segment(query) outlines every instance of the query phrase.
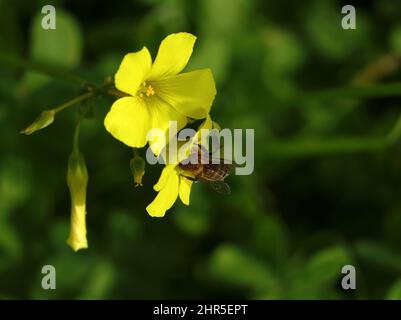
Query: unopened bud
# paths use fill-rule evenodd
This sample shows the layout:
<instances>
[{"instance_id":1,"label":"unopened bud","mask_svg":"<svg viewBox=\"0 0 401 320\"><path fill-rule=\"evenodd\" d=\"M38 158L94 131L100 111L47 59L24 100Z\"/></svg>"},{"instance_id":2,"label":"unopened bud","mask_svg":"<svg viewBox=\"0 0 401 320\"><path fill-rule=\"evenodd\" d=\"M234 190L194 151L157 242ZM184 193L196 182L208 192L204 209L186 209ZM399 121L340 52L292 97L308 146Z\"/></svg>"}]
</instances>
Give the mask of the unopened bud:
<instances>
[{"instance_id":1,"label":"unopened bud","mask_svg":"<svg viewBox=\"0 0 401 320\"><path fill-rule=\"evenodd\" d=\"M68 163L67 182L70 191L71 201L71 219L70 234L67 243L71 246L74 251L77 251L88 247L86 235L87 232L86 227L86 194L88 179L88 174L84 158L76 148L70 156Z\"/></svg>"},{"instance_id":2,"label":"unopened bud","mask_svg":"<svg viewBox=\"0 0 401 320\"><path fill-rule=\"evenodd\" d=\"M54 122L56 111L53 109L49 110L46 110L41 113L34 122L25 129L20 132L20 133L24 134L29 135L48 126Z\"/></svg>"},{"instance_id":3,"label":"unopened bud","mask_svg":"<svg viewBox=\"0 0 401 320\"><path fill-rule=\"evenodd\" d=\"M130 161L130 168L134 178L135 187L142 186L142 179L145 173L145 162L143 158L138 155L135 155Z\"/></svg>"}]
</instances>

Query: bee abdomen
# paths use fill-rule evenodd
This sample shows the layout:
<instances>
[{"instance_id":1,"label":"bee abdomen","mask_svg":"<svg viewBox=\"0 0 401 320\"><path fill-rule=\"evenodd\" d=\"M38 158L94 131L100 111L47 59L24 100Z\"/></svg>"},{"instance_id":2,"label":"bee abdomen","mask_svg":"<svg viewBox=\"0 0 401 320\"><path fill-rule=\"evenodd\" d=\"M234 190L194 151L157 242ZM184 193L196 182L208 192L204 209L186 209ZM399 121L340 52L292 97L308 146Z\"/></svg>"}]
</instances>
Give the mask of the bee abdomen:
<instances>
[{"instance_id":1,"label":"bee abdomen","mask_svg":"<svg viewBox=\"0 0 401 320\"><path fill-rule=\"evenodd\" d=\"M202 178L206 180L215 181L221 181L225 179L229 174L229 167L224 165L205 164L202 173Z\"/></svg>"}]
</instances>

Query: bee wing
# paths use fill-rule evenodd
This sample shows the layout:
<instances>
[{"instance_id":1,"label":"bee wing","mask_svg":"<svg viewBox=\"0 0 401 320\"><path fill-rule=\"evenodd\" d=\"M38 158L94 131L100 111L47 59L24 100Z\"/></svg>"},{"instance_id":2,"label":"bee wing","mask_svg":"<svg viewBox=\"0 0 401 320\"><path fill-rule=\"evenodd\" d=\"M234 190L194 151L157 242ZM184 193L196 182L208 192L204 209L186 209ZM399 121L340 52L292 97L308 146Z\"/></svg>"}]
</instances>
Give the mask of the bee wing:
<instances>
[{"instance_id":1,"label":"bee wing","mask_svg":"<svg viewBox=\"0 0 401 320\"><path fill-rule=\"evenodd\" d=\"M208 185L216 192L221 194L225 194L227 195L231 193L231 191L229 185L223 181L210 181L212 182L208 182Z\"/></svg>"},{"instance_id":2,"label":"bee wing","mask_svg":"<svg viewBox=\"0 0 401 320\"><path fill-rule=\"evenodd\" d=\"M233 160L225 158L221 158L212 156L209 156L209 163L226 164L232 166L238 166L240 165L236 164Z\"/></svg>"},{"instance_id":3,"label":"bee wing","mask_svg":"<svg viewBox=\"0 0 401 320\"><path fill-rule=\"evenodd\" d=\"M222 158L220 158L220 162L219 163L225 164L229 166L230 167L230 171L234 169L235 168L241 167L243 166L237 163L233 161L235 160L226 159ZM214 157L209 161L212 162L214 158L216 162L218 158L215 158Z\"/></svg>"}]
</instances>

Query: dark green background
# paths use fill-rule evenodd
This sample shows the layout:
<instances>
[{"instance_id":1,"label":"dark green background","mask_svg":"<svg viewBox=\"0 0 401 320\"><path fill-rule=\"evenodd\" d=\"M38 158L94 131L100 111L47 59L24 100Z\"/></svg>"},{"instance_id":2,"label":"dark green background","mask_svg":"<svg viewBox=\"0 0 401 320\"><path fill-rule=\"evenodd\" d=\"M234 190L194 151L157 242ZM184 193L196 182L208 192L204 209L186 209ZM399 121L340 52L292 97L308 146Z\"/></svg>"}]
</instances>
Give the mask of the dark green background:
<instances>
[{"instance_id":1,"label":"dark green background","mask_svg":"<svg viewBox=\"0 0 401 320\"><path fill-rule=\"evenodd\" d=\"M398 0L357 1L357 30L342 30L341 1L184 0L100 1L0 1L0 49L3 53L69 69L99 85L105 76L114 74L124 54L146 45L154 55L161 40L168 34L179 31L193 32L198 38L188 70L209 66L214 72L218 92L211 115L224 128L255 128L255 172L249 176L232 176L227 178L232 190L231 196L221 196L200 184L193 186L189 208L177 202L163 219L150 218L144 209L156 195L152 188L162 168L147 166L143 188L135 188L129 167L132 151L109 135L103 128L103 119L113 100L105 98L92 100L93 118L84 122L81 131L81 147L89 170L88 211L87 220L89 249L74 253L66 244L69 227L70 202L66 181L66 168L79 107L73 107L59 114L53 125L30 136L19 134L41 111L58 105L78 95L81 87L64 81L45 77L0 61L0 293L2 298L201 298L318 299L401 298L401 149L397 139L383 139L395 124L401 111L400 90L377 97L360 97L378 94L378 89L317 91L351 84L369 66L382 59L371 83L395 83L401 78L401 4ZM57 31L44 31L40 26L42 5L51 3L57 7ZM41 267L46 264L55 265L57 272L57 290L47 292L41 288ZM341 290L341 266L353 264L357 271L357 291Z\"/></svg>"}]
</instances>

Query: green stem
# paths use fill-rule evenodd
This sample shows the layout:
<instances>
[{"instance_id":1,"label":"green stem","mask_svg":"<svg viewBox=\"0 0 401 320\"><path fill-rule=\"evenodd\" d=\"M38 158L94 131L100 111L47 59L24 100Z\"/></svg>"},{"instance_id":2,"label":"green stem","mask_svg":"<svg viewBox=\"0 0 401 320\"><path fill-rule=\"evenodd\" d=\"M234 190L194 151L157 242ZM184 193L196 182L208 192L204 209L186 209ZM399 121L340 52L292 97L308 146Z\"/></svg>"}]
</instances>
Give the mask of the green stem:
<instances>
[{"instance_id":1,"label":"green stem","mask_svg":"<svg viewBox=\"0 0 401 320\"><path fill-rule=\"evenodd\" d=\"M79 153L79 136L80 130L81 118L80 118L77 123L74 133L73 142L73 149L72 153L80 154Z\"/></svg>"},{"instance_id":2,"label":"green stem","mask_svg":"<svg viewBox=\"0 0 401 320\"><path fill-rule=\"evenodd\" d=\"M323 156L344 154L374 152L388 148L397 143L401 138L401 114L394 126L385 137L377 138L348 137L325 139L300 139L285 141L274 141L265 145L263 152L267 158L296 158L318 156ZM305 93L300 95L297 99L326 99L349 98L367 98L387 96L401 96L401 82L396 83L363 86L352 86L340 87Z\"/></svg>"},{"instance_id":3,"label":"green stem","mask_svg":"<svg viewBox=\"0 0 401 320\"><path fill-rule=\"evenodd\" d=\"M90 98L95 96L98 92L94 90L85 93L71 100L70 100L63 104L55 108L54 109L56 113L61 111L80 102L84 101Z\"/></svg>"},{"instance_id":4,"label":"green stem","mask_svg":"<svg viewBox=\"0 0 401 320\"><path fill-rule=\"evenodd\" d=\"M354 153L369 152L373 152L382 149L387 146L384 139L345 138L333 138L335 139L319 140L308 140L304 139L300 140L274 142L267 144L264 149L265 156L269 158L297 158L317 156L324 156Z\"/></svg>"},{"instance_id":5,"label":"green stem","mask_svg":"<svg viewBox=\"0 0 401 320\"><path fill-rule=\"evenodd\" d=\"M365 153L380 151L391 147L398 143L401 138L401 114L394 126L386 136L379 138L357 138L353 137L345 138L337 138L313 140L314 139L301 139L285 141L277 141L266 144L263 149L263 154L268 158L297 158L317 156L340 155L346 154Z\"/></svg>"},{"instance_id":6,"label":"green stem","mask_svg":"<svg viewBox=\"0 0 401 320\"><path fill-rule=\"evenodd\" d=\"M389 144L396 144L400 138L401 136L401 115L392 129L386 137Z\"/></svg>"},{"instance_id":7,"label":"green stem","mask_svg":"<svg viewBox=\"0 0 401 320\"><path fill-rule=\"evenodd\" d=\"M121 98L127 96L128 96L128 95L114 88L111 88L104 91L109 95L117 98Z\"/></svg>"},{"instance_id":8,"label":"green stem","mask_svg":"<svg viewBox=\"0 0 401 320\"><path fill-rule=\"evenodd\" d=\"M60 78L68 81L76 83L80 85L83 85L87 83L87 81L74 74L62 69L53 67L38 63L26 60L20 57L17 57L13 55L10 55L4 52L0 52L0 60L6 65L11 65L17 67L21 67L42 73L52 77Z\"/></svg>"},{"instance_id":9,"label":"green stem","mask_svg":"<svg viewBox=\"0 0 401 320\"><path fill-rule=\"evenodd\" d=\"M395 83L384 84L380 84L365 86L347 86L327 89L319 90L308 92L302 94L297 98L306 99L322 99L345 98L367 98L389 96L401 96L401 82L397 82Z\"/></svg>"}]
</instances>

